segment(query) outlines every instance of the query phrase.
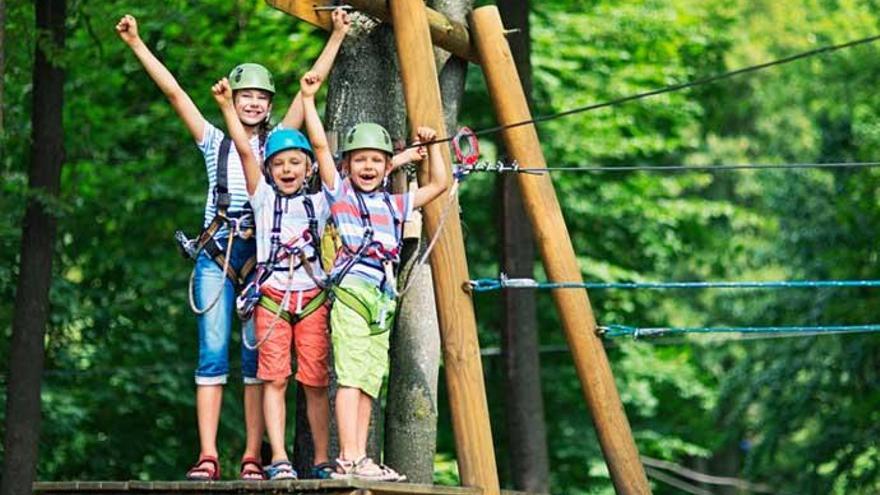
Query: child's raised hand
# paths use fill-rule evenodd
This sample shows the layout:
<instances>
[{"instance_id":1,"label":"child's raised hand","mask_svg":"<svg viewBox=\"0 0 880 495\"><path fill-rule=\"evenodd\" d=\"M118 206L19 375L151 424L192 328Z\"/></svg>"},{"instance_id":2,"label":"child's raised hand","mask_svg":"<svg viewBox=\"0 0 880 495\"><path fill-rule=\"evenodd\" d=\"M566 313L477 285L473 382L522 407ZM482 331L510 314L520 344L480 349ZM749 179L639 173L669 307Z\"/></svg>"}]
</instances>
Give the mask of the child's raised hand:
<instances>
[{"instance_id":1,"label":"child's raised hand","mask_svg":"<svg viewBox=\"0 0 880 495\"><path fill-rule=\"evenodd\" d=\"M342 8L333 9L331 16L334 32L338 32L344 35L348 32L351 26L351 19L348 13Z\"/></svg>"},{"instance_id":2,"label":"child's raised hand","mask_svg":"<svg viewBox=\"0 0 880 495\"><path fill-rule=\"evenodd\" d=\"M305 73L301 80L301 92L304 97L314 97L320 88L322 80L320 75L316 72L310 71Z\"/></svg>"},{"instance_id":3,"label":"child's raised hand","mask_svg":"<svg viewBox=\"0 0 880 495\"><path fill-rule=\"evenodd\" d=\"M217 83L212 86L212 93L216 101L220 107L228 106L232 106L232 91L227 78L222 78Z\"/></svg>"},{"instance_id":4,"label":"child's raised hand","mask_svg":"<svg viewBox=\"0 0 880 495\"><path fill-rule=\"evenodd\" d=\"M128 44L132 44L139 39L138 28L136 19L131 15L126 14L118 22L115 28L117 33L122 40Z\"/></svg>"},{"instance_id":5,"label":"child's raised hand","mask_svg":"<svg viewBox=\"0 0 880 495\"><path fill-rule=\"evenodd\" d=\"M430 143L434 141L437 135L437 131L432 128L425 126L421 126L423 127L418 127L416 133L418 141L416 142L425 143ZM425 146L419 146L423 148Z\"/></svg>"}]
</instances>

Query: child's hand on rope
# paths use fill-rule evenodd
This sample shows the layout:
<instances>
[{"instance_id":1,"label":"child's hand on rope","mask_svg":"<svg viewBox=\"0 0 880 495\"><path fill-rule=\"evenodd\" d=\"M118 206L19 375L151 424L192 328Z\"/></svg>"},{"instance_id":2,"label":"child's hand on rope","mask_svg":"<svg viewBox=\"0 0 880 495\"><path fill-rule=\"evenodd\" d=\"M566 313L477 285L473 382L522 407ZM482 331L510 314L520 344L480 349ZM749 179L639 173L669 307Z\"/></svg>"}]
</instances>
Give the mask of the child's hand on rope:
<instances>
[{"instance_id":1,"label":"child's hand on rope","mask_svg":"<svg viewBox=\"0 0 880 495\"><path fill-rule=\"evenodd\" d=\"M305 73L301 80L301 90L303 97L314 97L320 88L322 80L320 75L316 72L310 71Z\"/></svg>"},{"instance_id":2,"label":"child's hand on rope","mask_svg":"<svg viewBox=\"0 0 880 495\"><path fill-rule=\"evenodd\" d=\"M139 40L138 28L136 19L131 15L125 15L120 19L115 28L117 33L122 40L128 44L131 45Z\"/></svg>"},{"instance_id":3,"label":"child's hand on rope","mask_svg":"<svg viewBox=\"0 0 880 495\"><path fill-rule=\"evenodd\" d=\"M348 13L343 8L338 8L333 10L331 16L333 27L333 32L345 36L351 27L351 19Z\"/></svg>"},{"instance_id":4,"label":"child's hand on rope","mask_svg":"<svg viewBox=\"0 0 880 495\"><path fill-rule=\"evenodd\" d=\"M222 78L217 83L212 86L212 93L216 102L221 108L233 106L233 98L232 91L227 78Z\"/></svg>"}]
</instances>

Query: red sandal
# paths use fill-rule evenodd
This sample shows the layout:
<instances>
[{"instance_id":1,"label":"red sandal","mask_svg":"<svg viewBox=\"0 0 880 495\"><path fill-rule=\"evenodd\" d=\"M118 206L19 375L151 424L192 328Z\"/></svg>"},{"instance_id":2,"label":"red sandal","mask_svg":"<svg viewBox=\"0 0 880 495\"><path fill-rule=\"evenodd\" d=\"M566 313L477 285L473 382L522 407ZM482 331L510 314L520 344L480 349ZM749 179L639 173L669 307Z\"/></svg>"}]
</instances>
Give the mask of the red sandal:
<instances>
[{"instance_id":1,"label":"red sandal","mask_svg":"<svg viewBox=\"0 0 880 495\"><path fill-rule=\"evenodd\" d=\"M250 481L257 480L264 480L265 478L264 472L259 460L253 457L246 457L241 460L239 478L242 480Z\"/></svg>"},{"instance_id":2,"label":"red sandal","mask_svg":"<svg viewBox=\"0 0 880 495\"><path fill-rule=\"evenodd\" d=\"M220 467L216 456L203 455L199 457L198 461L186 474L186 479L193 481L216 481L220 480Z\"/></svg>"}]
</instances>

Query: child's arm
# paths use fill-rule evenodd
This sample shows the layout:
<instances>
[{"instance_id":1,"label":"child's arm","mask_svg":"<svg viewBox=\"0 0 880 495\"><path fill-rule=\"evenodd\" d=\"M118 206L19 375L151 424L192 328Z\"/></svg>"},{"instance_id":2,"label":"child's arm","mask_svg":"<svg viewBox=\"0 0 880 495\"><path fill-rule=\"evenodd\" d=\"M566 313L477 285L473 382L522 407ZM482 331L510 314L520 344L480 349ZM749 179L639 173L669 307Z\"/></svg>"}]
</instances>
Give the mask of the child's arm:
<instances>
[{"instance_id":1,"label":"child's arm","mask_svg":"<svg viewBox=\"0 0 880 495\"><path fill-rule=\"evenodd\" d=\"M229 134L234 143L241 160L245 176L248 194L252 197L255 193L261 177L260 166L252 150L245 130L234 108L232 92L227 79L223 78L212 87L212 93L223 114Z\"/></svg>"},{"instance_id":2,"label":"child's arm","mask_svg":"<svg viewBox=\"0 0 880 495\"><path fill-rule=\"evenodd\" d=\"M332 13L333 30L326 44L319 57L314 64L311 71L317 74L322 81L326 80L343 41L350 27L351 23L348 13L341 9L335 9ZM281 123L284 128L301 128L304 121L303 97L301 90L296 95Z\"/></svg>"},{"instance_id":3,"label":"child's arm","mask_svg":"<svg viewBox=\"0 0 880 495\"><path fill-rule=\"evenodd\" d=\"M410 163L422 161L428 157L427 148L421 145L415 146L421 142L417 140L417 141L413 143L414 147L408 148L393 156L392 159L392 171L393 171L400 167Z\"/></svg>"},{"instance_id":4,"label":"child's arm","mask_svg":"<svg viewBox=\"0 0 880 495\"><path fill-rule=\"evenodd\" d=\"M320 176L324 186L331 188L337 185L338 174L323 126L315 106L314 97L321 85L321 76L315 72L307 72L301 80L301 90L304 113L304 118L307 129L308 136L318 163Z\"/></svg>"},{"instance_id":5,"label":"child's arm","mask_svg":"<svg viewBox=\"0 0 880 495\"><path fill-rule=\"evenodd\" d=\"M447 172L440 149L440 143L433 143L428 146L429 163L430 169L429 182L418 188L415 192L413 202L413 208L418 208L430 202L447 190ZM420 127L417 131L418 141L425 143L434 141L436 137L436 131L427 127Z\"/></svg>"},{"instance_id":6,"label":"child's arm","mask_svg":"<svg viewBox=\"0 0 880 495\"><path fill-rule=\"evenodd\" d=\"M202 115L189 96L185 93L169 70L156 58L139 37L136 19L130 15L124 15L116 25L116 30L120 38L130 47L141 63L146 71L166 96L174 109L178 114L195 140L200 143L204 137L205 121Z\"/></svg>"}]
</instances>

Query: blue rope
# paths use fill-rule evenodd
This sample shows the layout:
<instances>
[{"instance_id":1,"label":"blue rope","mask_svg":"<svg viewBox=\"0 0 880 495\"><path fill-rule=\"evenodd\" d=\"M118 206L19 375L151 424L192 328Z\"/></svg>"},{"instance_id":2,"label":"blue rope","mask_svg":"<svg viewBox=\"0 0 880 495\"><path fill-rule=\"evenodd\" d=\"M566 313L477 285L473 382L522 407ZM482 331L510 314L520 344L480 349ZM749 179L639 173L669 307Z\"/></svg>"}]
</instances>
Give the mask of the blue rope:
<instances>
[{"instance_id":1,"label":"blue rope","mask_svg":"<svg viewBox=\"0 0 880 495\"><path fill-rule=\"evenodd\" d=\"M794 288L833 288L856 287L880 287L880 280L841 280L759 281L730 281L708 282L693 281L683 282L538 282L532 279L524 278L507 278L503 276L497 279L484 278L470 281L469 287L475 292L486 292L507 289L594 289L598 290L615 289L649 289L653 290L670 289L771 289Z\"/></svg>"},{"instance_id":2,"label":"blue rope","mask_svg":"<svg viewBox=\"0 0 880 495\"><path fill-rule=\"evenodd\" d=\"M821 334L830 334L876 332L880 332L880 324L841 326L784 326L752 327L748 326L740 327L653 327L645 328L614 324L599 327L599 334L610 338L624 336L631 336L635 339L646 337L657 337L693 333L701 334L718 333L765 334L798 333Z\"/></svg>"}]
</instances>

